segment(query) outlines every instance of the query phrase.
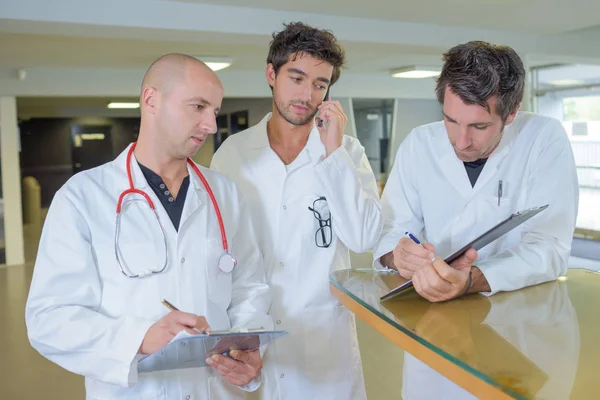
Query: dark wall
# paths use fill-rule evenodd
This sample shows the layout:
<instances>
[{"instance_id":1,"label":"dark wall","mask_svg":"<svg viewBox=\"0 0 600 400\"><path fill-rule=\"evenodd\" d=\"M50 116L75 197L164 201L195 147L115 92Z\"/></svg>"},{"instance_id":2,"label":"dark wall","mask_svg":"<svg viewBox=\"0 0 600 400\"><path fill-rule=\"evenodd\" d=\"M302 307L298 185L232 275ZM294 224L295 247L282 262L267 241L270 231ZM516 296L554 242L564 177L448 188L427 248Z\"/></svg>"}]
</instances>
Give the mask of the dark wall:
<instances>
[{"instance_id":1,"label":"dark wall","mask_svg":"<svg viewBox=\"0 0 600 400\"><path fill-rule=\"evenodd\" d=\"M20 157L22 178L29 176L35 177L41 185L42 199L42 207L48 207L55 193L73 174L71 128L71 124L92 125L111 125L112 154L110 158L114 158L132 142L136 140L139 129L139 118L34 118L20 123L21 145L21 152Z\"/></svg>"}]
</instances>

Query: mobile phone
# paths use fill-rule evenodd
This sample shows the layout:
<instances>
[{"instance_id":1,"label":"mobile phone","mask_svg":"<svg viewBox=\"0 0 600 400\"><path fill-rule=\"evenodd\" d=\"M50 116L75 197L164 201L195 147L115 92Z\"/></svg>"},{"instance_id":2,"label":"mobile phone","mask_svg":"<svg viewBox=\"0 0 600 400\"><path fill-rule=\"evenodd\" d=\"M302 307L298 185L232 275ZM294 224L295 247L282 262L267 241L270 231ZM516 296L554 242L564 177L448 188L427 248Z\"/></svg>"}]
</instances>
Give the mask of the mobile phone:
<instances>
[{"instance_id":1,"label":"mobile phone","mask_svg":"<svg viewBox=\"0 0 600 400\"><path fill-rule=\"evenodd\" d=\"M329 101L330 99L329 93L330 89L328 86L325 96L324 101ZM323 120L321 119L319 119L318 124L319 127L322 127L323 125Z\"/></svg>"}]
</instances>

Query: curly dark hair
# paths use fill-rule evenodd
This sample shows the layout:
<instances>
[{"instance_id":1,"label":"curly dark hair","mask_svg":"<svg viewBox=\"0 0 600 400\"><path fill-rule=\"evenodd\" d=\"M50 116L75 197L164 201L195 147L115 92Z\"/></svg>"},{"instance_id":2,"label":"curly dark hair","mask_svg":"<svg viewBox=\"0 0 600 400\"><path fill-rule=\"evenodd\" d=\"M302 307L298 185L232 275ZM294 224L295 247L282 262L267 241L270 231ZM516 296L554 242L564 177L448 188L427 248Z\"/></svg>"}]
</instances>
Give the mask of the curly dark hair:
<instances>
[{"instance_id":1,"label":"curly dark hair","mask_svg":"<svg viewBox=\"0 0 600 400\"><path fill-rule=\"evenodd\" d=\"M496 111L505 121L512 112L516 111L523 98L525 77L525 71L522 61L516 52L511 47L495 45L482 41L473 41L453 47L443 55L444 64L441 74L437 80L436 93L439 103L443 104L445 91L447 86L467 104L476 104L484 107L491 113L487 100L494 95L498 96Z\"/></svg>"},{"instance_id":2,"label":"curly dark hair","mask_svg":"<svg viewBox=\"0 0 600 400\"><path fill-rule=\"evenodd\" d=\"M279 32L273 34L273 39L270 44L270 47L266 62L272 64L276 74L277 74L282 66L291 60L295 60L298 55L306 54L323 61L329 63L334 67L330 85L333 85L339 78L341 70L345 63L345 53L342 47L338 43L336 38L330 31L314 28L301 22L293 22L288 24L284 24L285 29Z\"/></svg>"}]
</instances>

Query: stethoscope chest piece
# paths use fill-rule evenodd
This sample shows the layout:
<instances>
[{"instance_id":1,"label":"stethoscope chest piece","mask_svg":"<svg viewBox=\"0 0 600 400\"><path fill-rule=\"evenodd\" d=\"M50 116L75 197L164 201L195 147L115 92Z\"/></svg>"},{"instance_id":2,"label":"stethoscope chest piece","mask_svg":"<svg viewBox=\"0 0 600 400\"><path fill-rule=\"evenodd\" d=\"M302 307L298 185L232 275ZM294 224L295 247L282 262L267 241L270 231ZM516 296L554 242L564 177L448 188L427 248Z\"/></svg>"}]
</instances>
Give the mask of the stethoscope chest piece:
<instances>
[{"instance_id":1,"label":"stethoscope chest piece","mask_svg":"<svg viewBox=\"0 0 600 400\"><path fill-rule=\"evenodd\" d=\"M226 252L220 256L218 264L220 270L225 273L231 273L237 264L237 260L234 259L232 255L227 252Z\"/></svg>"}]
</instances>

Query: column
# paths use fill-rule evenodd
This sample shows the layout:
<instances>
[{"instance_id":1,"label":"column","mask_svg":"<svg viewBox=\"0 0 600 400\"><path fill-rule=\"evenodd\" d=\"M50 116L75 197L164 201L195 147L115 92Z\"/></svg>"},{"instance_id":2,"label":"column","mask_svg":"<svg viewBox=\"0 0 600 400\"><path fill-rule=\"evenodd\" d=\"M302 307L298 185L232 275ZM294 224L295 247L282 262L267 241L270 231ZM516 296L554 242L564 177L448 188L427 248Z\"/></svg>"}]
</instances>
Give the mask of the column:
<instances>
[{"instance_id":1,"label":"column","mask_svg":"<svg viewBox=\"0 0 600 400\"><path fill-rule=\"evenodd\" d=\"M21 188L21 177L19 157L19 145L20 141L17 120L16 97L0 97L0 162L2 182L2 191L4 207L4 226L6 249L6 265L20 265L25 263L22 213Z\"/></svg>"}]
</instances>

